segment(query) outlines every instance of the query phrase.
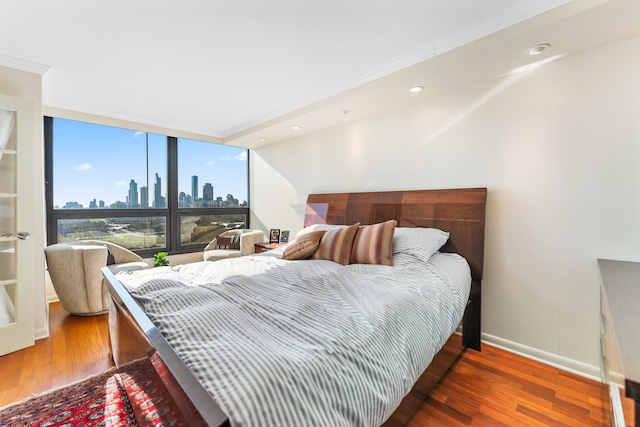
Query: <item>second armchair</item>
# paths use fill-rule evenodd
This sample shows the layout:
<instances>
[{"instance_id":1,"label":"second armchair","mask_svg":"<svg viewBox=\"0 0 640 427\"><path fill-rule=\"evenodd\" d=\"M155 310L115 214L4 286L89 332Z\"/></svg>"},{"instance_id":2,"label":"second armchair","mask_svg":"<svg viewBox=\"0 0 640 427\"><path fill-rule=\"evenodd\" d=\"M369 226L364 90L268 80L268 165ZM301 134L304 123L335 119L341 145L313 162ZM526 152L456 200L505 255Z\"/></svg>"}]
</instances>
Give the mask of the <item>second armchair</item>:
<instances>
[{"instance_id":1,"label":"second armchair","mask_svg":"<svg viewBox=\"0 0 640 427\"><path fill-rule=\"evenodd\" d=\"M223 232L214 239L205 247L203 257L205 261L215 261L223 259L249 255L254 253L256 243L261 243L266 240L264 232L260 230L244 229L234 229Z\"/></svg>"}]
</instances>

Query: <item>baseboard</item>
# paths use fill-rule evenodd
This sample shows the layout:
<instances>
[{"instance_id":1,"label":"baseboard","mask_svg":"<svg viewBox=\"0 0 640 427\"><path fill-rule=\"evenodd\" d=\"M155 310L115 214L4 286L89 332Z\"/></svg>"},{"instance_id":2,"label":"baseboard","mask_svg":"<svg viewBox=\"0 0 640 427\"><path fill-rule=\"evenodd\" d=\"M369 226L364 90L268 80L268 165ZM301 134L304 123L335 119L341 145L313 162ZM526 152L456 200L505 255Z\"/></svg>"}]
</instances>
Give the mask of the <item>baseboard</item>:
<instances>
[{"instance_id":1,"label":"baseboard","mask_svg":"<svg viewBox=\"0 0 640 427\"><path fill-rule=\"evenodd\" d=\"M34 335L35 340L49 338L50 334L48 324L48 316L49 310L48 307L46 311L47 317L46 322L47 326L43 328L37 329L35 330ZM55 293L54 295L46 295L46 301L47 307L50 303L60 301Z\"/></svg>"},{"instance_id":2,"label":"baseboard","mask_svg":"<svg viewBox=\"0 0 640 427\"><path fill-rule=\"evenodd\" d=\"M595 366L580 362L561 356L530 347L504 339L488 334L482 332L482 342L487 344L532 360L540 362L575 374L598 382L602 382L600 375L600 367Z\"/></svg>"},{"instance_id":3,"label":"baseboard","mask_svg":"<svg viewBox=\"0 0 640 427\"><path fill-rule=\"evenodd\" d=\"M35 340L37 340L47 338L50 336L48 328L42 328L34 331L34 336Z\"/></svg>"}]
</instances>

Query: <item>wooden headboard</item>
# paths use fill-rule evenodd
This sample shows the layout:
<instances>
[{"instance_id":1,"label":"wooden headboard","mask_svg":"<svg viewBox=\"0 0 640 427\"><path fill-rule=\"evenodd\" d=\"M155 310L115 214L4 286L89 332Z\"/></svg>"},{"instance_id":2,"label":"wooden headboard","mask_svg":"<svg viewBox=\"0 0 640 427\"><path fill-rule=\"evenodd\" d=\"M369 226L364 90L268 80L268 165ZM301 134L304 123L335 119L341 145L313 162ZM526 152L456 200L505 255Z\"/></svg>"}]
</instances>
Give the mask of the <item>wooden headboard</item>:
<instances>
[{"instance_id":1,"label":"wooden headboard","mask_svg":"<svg viewBox=\"0 0 640 427\"><path fill-rule=\"evenodd\" d=\"M458 253L466 258L471 268L472 277L478 281L482 280L483 272L485 211L487 188L473 188L467 189L424 190L323 194L312 194L308 196L305 214L304 226L321 223L347 225L359 222L364 225L377 223L392 219L397 220L399 227L431 227L450 232L450 239L440 251Z\"/></svg>"}]
</instances>

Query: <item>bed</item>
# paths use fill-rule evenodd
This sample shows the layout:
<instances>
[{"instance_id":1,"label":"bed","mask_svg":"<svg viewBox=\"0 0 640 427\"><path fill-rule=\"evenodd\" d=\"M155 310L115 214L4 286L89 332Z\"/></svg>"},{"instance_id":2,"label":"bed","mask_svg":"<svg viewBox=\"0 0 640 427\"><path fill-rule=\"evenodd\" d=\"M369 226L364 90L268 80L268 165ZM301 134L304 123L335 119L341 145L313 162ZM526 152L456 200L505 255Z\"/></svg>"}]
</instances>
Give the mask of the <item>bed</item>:
<instances>
[{"instance_id":1,"label":"bed","mask_svg":"<svg viewBox=\"0 0 640 427\"><path fill-rule=\"evenodd\" d=\"M155 425L160 420L171 425L403 425L466 348L480 349L480 301L483 258L486 189L422 190L366 193L310 194L305 211L305 231L336 225L379 224L395 220L393 267L357 264L343 265L327 260L284 261L274 252L214 263L203 263L115 276L103 270L109 283L110 301L109 321L112 356L122 375L140 425ZM419 259L424 247L402 246L403 237L422 233L427 229L448 234L446 242L436 254ZM427 276L434 276L444 294L422 288ZM152 387L155 402L139 390ZM443 323L445 332L431 331L435 324ZM461 317L462 335L453 333ZM416 302L424 296L430 303ZM357 347L365 352L354 355ZM200 304L211 297L210 304Z\"/></svg>"}]
</instances>

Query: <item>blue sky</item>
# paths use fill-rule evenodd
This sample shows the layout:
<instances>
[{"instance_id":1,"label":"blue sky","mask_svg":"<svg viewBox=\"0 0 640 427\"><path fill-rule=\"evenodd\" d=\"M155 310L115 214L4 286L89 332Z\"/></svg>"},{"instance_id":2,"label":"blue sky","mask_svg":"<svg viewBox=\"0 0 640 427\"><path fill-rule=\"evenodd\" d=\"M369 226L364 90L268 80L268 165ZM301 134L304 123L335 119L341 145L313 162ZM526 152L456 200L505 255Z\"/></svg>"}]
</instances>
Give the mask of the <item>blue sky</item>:
<instances>
[{"instance_id":1,"label":"blue sky","mask_svg":"<svg viewBox=\"0 0 640 427\"><path fill-rule=\"evenodd\" d=\"M88 209L90 200L104 200L107 206L118 200L125 203L131 179L136 180L139 189L147 185L146 170L147 136L149 151L149 195L151 204L156 172L161 178L165 198L167 189L166 158L166 137L159 135L56 118L54 122L54 143L53 148L54 168L54 206L62 207L67 202L78 202ZM226 198L226 194L232 194L241 202L247 199L247 151L240 148L183 139L179 139L178 148L179 190L191 195L191 175L198 175L198 196L202 198L202 188L205 183L211 183L214 188L214 197Z\"/></svg>"}]
</instances>

